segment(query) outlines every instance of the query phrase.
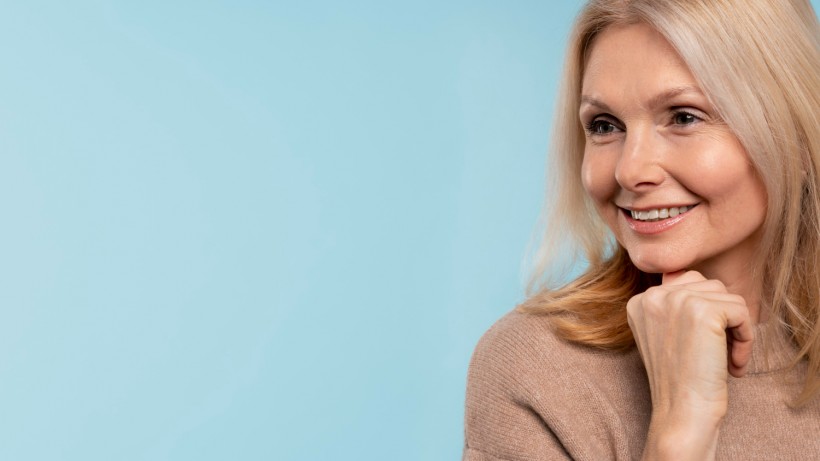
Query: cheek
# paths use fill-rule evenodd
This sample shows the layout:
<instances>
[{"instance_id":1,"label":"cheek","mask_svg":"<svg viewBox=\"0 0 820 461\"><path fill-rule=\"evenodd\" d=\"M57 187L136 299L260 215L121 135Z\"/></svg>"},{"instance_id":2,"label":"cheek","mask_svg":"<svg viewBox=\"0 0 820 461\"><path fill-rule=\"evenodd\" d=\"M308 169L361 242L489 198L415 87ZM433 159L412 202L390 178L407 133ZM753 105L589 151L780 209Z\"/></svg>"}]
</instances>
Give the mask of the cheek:
<instances>
[{"instance_id":1,"label":"cheek","mask_svg":"<svg viewBox=\"0 0 820 461\"><path fill-rule=\"evenodd\" d=\"M582 184L587 193L593 200L599 204L610 200L617 190L617 185L614 172L614 165L610 165L609 159L605 156L597 155L584 155L581 173Z\"/></svg>"},{"instance_id":2,"label":"cheek","mask_svg":"<svg viewBox=\"0 0 820 461\"><path fill-rule=\"evenodd\" d=\"M724 200L737 202L756 201L760 195L765 196L765 188L750 163L747 154L737 139L729 133L722 130L702 137L696 142L686 145L685 150L691 155L680 156L675 163L675 167L681 178L681 182L689 187L692 192L705 198L720 201Z\"/></svg>"},{"instance_id":3,"label":"cheek","mask_svg":"<svg viewBox=\"0 0 820 461\"><path fill-rule=\"evenodd\" d=\"M741 235L757 230L764 222L768 203L766 189L762 181L749 163L745 151L736 144L727 143L716 148L700 150L702 154L692 161L698 166L695 170L689 166L680 168L681 173L680 180L689 190L709 203L709 218L711 225Z\"/></svg>"},{"instance_id":4,"label":"cheek","mask_svg":"<svg viewBox=\"0 0 820 461\"><path fill-rule=\"evenodd\" d=\"M715 180L704 186L706 196L711 198L713 207L721 212L714 218L724 220L727 226L735 225L741 227L744 223L759 225L765 216L768 205L767 195L763 184L753 171L747 171L747 174L725 174L720 177L714 176Z\"/></svg>"},{"instance_id":5,"label":"cheek","mask_svg":"<svg viewBox=\"0 0 820 461\"><path fill-rule=\"evenodd\" d=\"M749 161L745 151L736 146L732 148L701 150L701 155L691 159L691 164L679 166L680 176L680 181L694 193L718 206L727 206L739 213L752 211L748 207L765 207L767 201L765 187ZM690 166L697 165L697 169Z\"/></svg>"}]
</instances>

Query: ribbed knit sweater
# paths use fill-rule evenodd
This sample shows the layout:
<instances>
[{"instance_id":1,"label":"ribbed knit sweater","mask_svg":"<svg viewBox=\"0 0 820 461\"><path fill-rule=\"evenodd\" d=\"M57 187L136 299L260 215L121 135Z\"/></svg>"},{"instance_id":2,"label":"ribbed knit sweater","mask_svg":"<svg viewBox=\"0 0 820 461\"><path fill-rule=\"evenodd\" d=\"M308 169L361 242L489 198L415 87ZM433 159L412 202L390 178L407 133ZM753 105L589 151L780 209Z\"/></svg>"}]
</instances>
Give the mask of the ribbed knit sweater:
<instances>
[{"instance_id":1,"label":"ribbed knit sweater","mask_svg":"<svg viewBox=\"0 0 820 461\"><path fill-rule=\"evenodd\" d=\"M650 391L644 367L636 348L624 353L606 351L572 344L555 337L548 316L525 314L513 311L505 316L486 332L477 345L469 368L466 400L464 461L538 460L640 460L645 443L652 409ZM820 460L820 397L795 411L787 405L801 389L807 366L805 362L789 367L796 350L773 323L755 326L756 339L747 374L742 378L729 378L729 409L720 430L717 452L717 460Z\"/></svg>"}]
</instances>

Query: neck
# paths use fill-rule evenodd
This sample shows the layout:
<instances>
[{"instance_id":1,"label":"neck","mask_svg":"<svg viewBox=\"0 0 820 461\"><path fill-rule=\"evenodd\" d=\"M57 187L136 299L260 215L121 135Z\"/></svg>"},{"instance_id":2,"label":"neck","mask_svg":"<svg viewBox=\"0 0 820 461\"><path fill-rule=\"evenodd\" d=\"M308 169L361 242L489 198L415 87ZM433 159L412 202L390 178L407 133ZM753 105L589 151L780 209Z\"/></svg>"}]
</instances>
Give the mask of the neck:
<instances>
[{"instance_id":1,"label":"neck","mask_svg":"<svg viewBox=\"0 0 820 461\"><path fill-rule=\"evenodd\" d=\"M761 307L760 301L762 292L762 285L759 277L756 263L760 241L762 237L762 230L758 229L753 235L731 249L713 258L703 261L691 269L696 270L708 279L720 280L726 287L728 292L742 296L745 300L753 325L767 321L768 314Z\"/></svg>"},{"instance_id":2,"label":"neck","mask_svg":"<svg viewBox=\"0 0 820 461\"><path fill-rule=\"evenodd\" d=\"M768 316L766 311L760 306L761 290L760 284L755 282L754 278L748 265L744 264L741 267L712 267L692 268L702 273L705 278L720 280L726 287L728 292L743 297L746 302L752 324L758 324L766 321Z\"/></svg>"}]
</instances>

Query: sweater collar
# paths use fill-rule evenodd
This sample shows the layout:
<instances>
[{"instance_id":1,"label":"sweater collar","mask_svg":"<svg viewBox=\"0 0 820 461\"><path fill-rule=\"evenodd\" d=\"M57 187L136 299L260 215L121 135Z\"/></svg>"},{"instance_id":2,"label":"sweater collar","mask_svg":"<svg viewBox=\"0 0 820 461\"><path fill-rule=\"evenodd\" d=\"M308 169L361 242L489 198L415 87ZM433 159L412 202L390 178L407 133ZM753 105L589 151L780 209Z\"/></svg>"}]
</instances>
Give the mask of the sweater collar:
<instances>
[{"instance_id":1,"label":"sweater collar","mask_svg":"<svg viewBox=\"0 0 820 461\"><path fill-rule=\"evenodd\" d=\"M779 371L789 367L797 356L798 350L789 338L784 327L777 321L773 319L765 323L754 325L755 340L753 344L751 358L746 373L752 375Z\"/></svg>"}]
</instances>

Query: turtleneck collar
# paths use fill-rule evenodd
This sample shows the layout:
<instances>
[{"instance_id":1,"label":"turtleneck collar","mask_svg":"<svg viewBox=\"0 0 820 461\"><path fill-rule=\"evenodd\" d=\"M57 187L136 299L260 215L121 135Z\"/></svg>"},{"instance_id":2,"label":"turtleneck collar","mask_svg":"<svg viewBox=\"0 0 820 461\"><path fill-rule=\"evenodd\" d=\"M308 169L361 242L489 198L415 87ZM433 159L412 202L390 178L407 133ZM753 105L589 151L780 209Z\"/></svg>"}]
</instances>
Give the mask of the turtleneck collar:
<instances>
[{"instance_id":1,"label":"turtleneck collar","mask_svg":"<svg viewBox=\"0 0 820 461\"><path fill-rule=\"evenodd\" d=\"M768 321L754 326L755 340L753 344L752 355L747 370L747 374L751 375L775 372L787 368L791 365L798 352L797 348L789 339L784 327L775 318Z\"/></svg>"}]
</instances>

